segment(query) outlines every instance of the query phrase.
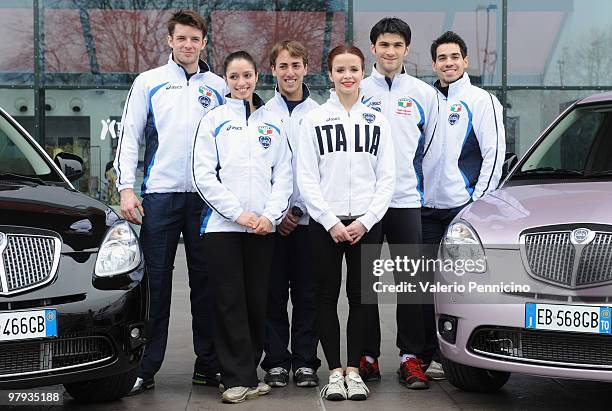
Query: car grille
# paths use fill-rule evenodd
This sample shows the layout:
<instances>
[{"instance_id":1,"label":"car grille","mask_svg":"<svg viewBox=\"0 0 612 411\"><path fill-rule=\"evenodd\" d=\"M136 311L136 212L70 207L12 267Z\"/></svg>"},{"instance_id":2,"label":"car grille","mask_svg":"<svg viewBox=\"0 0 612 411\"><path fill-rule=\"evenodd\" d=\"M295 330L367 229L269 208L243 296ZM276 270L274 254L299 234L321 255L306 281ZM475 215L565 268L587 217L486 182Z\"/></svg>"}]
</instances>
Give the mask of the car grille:
<instances>
[{"instance_id":1,"label":"car grille","mask_svg":"<svg viewBox=\"0 0 612 411\"><path fill-rule=\"evenodd\" d=\"M479 328L472 335L468 344L471 351L478 354L517 361L585 368L612 368L612 336L608 335L547 331L527 330L523 329Z\"/></svg>"},{"instance_id":2,"label":"car grille","mask_svg":"<svg viewBox=\"0 0 612 411\"><path fill-rule=\"evenodd\" d=\"M0 378L11 376L44 372L102 362L111 359L114 355L114 351L109 340L103 336L87 336L85 337L64 337L51 340L37 341L4 342L0 344Z\"/></svg>"},{"instance_id":3,"label":"car grille","mask_svg":"<svg viewBox=\"0 0 612 411\"><path fill-rule=\"evenodd\" d=\"M0 245L0 294L7 295L23 291L43 285L51 281L57 269L61 248L61 241L58 237L10 233L3 235L4 240Z\"/></svg>"},{"instance_id":4,"label":"car grille","mask_svg":"<svg viewBox=\"0 0 612 411\"><path fill-rule=\"evenodd\" d=\"M612 281L612 233L597 232L590 243L583 245L576 245L571 242L571 231L561 231L559 232L550 232L526 234L522 236L524 261L531 275L549 282L572 288L586 287Z\"/></svg>"}]
</instances>

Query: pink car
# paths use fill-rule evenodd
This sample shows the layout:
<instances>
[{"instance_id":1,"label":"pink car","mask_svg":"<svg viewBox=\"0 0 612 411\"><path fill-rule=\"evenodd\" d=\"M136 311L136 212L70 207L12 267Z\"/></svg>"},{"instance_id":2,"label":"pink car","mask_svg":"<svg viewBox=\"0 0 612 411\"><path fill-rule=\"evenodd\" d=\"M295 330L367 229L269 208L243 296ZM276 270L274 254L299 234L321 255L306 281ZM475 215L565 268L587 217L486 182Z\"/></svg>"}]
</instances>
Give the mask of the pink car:
<instances>
[{"instance_id":1,"label":"pink car","mask_svg":"<svg viewBox=\"0 0 612 411\"><path fill-rule=\"evenodd\" d=\"M451 224L440 247L440 256L455 261L468 258L487 262L470 270L436 272L436 282L455 286L448 292L437 292L435 298L438 337L446 378L455 386L464 390L485 392L497 390L505 384L512 372L562 378L612 381L612 93L603 93L577 101L554 121L506 177L498 190L467 206Z\"/></svg>"}]
</instances>

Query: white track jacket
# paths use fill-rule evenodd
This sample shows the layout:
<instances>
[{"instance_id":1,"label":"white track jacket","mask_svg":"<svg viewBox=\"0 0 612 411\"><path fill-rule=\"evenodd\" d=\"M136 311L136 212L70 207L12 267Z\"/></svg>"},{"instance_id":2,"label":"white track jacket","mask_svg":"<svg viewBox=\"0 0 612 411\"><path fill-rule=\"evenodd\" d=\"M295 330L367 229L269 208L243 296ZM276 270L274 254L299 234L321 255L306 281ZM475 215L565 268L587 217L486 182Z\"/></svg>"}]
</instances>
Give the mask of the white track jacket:
<instances>
[{"instance_id":1,"label":"white track jacket","mask_svg":"<svg viewBox=\"0 0 612 411\"><path fill-rule=\"evenodd\" d=\"M122 120L122 127L114 166L118 173L117 184L118 189L133 188L135 181L139 147L144 140L146 146L144 158L144 179L141 189L141 195L148 193L183 192L195 192L191 179L191 153L194 135L198 122L210 109L225 103L225 85L223 79L211 72L205 62L200 61L199 72L187 80L185 70L173 61L171 55L167 64L140 74L135 80L129 92L125 105Z\"/></svg>"},{"instance_id":2,"label":"white track jacket","mask_svg":"<svg viewBox=\"0 0 612 411\"><path fill-rule=\"evenodd\" d=\"M471 84L466 72L463 77L450 85L448 91L448 97L438 90L439 109L438 122L435 133L431 139L426 142L423 162L425 206L430 208L449 209L461 206L472 200L476 200L485 194L496 189L500 179L505 155L505 136L502 113L503 109L497 98L490 93Z\"/></svg>"},{"instance_id":3,"label":"white track jacket","mask_svg":"<svg viewBox=\"0 0 612 411\"><path fill-rule=\"evenodd\" d=\"M293 186L292 179L291 154L281 118L264 106L250 114L248 102L241 100L227 98L227 103L208 113L201 121L197 128L193 151L192 178L197 191L210 208L203 219L200 233L219 232L253 232L234 221L244 212L252 212L266 217L275 226L279 224L288 208ZM264 104L258 96L254 95L254 104L259 106Z\"/></svg>"},{"instance_id":4,"label":"white track jacket","mask_svg":"<svg viewBox=\"0 0 612 411\"><path fill-rule=\"evenodd\" d=\"M319 107L319 104L309 97L310 91L304 83L303 88L305 99L293 109L292 113L290 114L285 100L277 89L273 98L265 106L281 117L286 128L288 140L293 154L292 158L293 178L293 193L289 209L294 206L298 206L304 213L299 222L300 225L307 225L309 220L307 209L300 195L297 183L297 152L299 148L299 125L304 116L313 109Z\"/></svg>"},{"instance_id":5,"label":"white track jacket","mask_svg":"<svg viewBox=\"0 0 612 411\"><path fill-rule=\"evenodd\" d=\"M382 114L365 106L360 100L347 112L340 102L334 90L332 90L328 101L305 116L300 127L300 144L298 154L298 185L310 216L328 230L342 219L355 218L365 225L367 230L380 221L388 209L395 186L395 166L393 142L389 123Z\"/></svg>"},{"instance_id":6,"label":"white track jacket","mask_svg":"<svg viewBox=\"0 0 612 411\"><path fill-rule=\"evenodd\" d=\"M375 66L370 76L361 82L362 102L372 109L383 113L391 125L395 151L396 177L395 191L389 207L394 208L421 208L423 201L423 182L422 163L425 141L431 137L435 128L438 108L435 89L424 82L405 73L405 69L394 77L390 85L386 80L385 76L377 71Z\"/></svg>"}]
</instances>

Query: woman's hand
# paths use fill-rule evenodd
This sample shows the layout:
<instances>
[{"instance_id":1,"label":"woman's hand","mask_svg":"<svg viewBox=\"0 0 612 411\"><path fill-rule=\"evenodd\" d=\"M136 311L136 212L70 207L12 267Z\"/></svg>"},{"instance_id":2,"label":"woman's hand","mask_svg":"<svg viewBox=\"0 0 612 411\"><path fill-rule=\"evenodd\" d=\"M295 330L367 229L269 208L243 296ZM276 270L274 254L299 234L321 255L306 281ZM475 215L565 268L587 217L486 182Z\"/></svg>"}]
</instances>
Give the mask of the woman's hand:
<instances>
[{"instance_id":1,"label":"woman's hand","mask_svg":"<svg viewBox=\"0 0 612 411\"><path fill-rule=\"evenodd\" d=\"M249 212L243 212L238 218L235 222L243 226L251 229L255 229L257 227L259 218L255 213Z\"/></svg>"},{"instance_id":2,"label":"woman's hand","mask_svg":"<svg viewBox=\"0 0 612 411\"><path fill-rule=\"evenodd\" d=\"M329 231L330 234L335 243L347 241L353 241L351 236L342 222L339 222L333 226Z\"/></svg>"},{"instance_id":3,"label":"woman's hand","mask_svg":"<svg viewBox=\"0 0 612 411\"><path fill-rule=\"evenodd\" d=\"M265 235L273 231L273 225L266 217L262 216L257 219L257 224L254 228L254 233L260 235Z\"/></svg>"},{"instance_id":4,"label":"woman's hand","mask_svg":"<svg viewBox=\"0 0 612 411\"><path fill-rule=\"evenodd\" d=\"M366 227L359 221L355 219L350 225L346 227L347 231L351 237L351 245L353 245L360 241L360 240L367 231Z\"/></svg>"}]
</instances>

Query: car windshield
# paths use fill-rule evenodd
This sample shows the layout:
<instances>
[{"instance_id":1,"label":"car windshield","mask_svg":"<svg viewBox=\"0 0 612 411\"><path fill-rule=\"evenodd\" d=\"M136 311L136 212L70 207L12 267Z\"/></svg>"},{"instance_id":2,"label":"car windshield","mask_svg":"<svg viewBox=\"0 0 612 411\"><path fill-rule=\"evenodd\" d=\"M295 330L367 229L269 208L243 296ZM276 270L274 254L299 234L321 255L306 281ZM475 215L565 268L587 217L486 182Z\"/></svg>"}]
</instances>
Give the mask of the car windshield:
<instances>
[{"instance_id":1,"label":"car windshield","mask_svg":"<svg viewBox=\"0 0 612 411\"><path fill-rule=\"evenodd\" d=\"M17 129L13 125L9 120L0 114L0 182L8 180L14 181L38 183L63 183L65 182L55 170L50 166L48 162L27 138Z\"/></svg>"},{"instance_id":2,"label":"car windshield","mask_svg":"<svg viewBox=\"0 0 612 411\"><path fill-rule=\"evenodd\" d=\"M576 179L612 179L612 105L596 105L583 107L578 106L562 119L524 160L521 167L513 174L512 179L530 179L553 178Z\"/></svg>"}]
</instances>

